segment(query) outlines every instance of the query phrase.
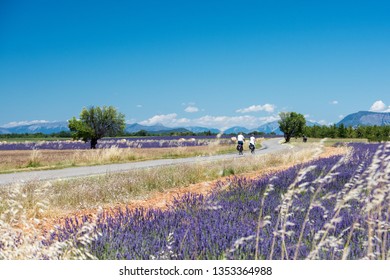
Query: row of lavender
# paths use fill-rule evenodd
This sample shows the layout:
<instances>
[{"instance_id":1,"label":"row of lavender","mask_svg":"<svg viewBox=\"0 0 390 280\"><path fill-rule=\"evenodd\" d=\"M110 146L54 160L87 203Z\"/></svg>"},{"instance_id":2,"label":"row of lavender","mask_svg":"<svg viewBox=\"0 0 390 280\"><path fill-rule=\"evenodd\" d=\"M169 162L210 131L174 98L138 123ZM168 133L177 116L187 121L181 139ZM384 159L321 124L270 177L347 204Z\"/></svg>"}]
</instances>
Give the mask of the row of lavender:
<instances>
[{"instance_id":1,"label":"row of lavender","mask_svg":"<svg viewBox=\"0 0 390 280\"><path fill-rule=\"evenodd\" d=\"M232 143L231 137L225 136L217 138L215 136L211 137L204 136L198 137L175 137L170 137L124 138L105 138L98 141L97 148L109 148L113 147L124 148L162 148L171 147L194 146L204 146L213 141L218 141L222 144L227 144ZM10 142L0 141L0 150L37 150L48 149L52 150L87 149L91 148L89 142L66 140L59 140L57 141L40 141Z\"/></svg>"},{"instance_id":2,"label":"row of lavender","mask_svg":"<svg viewBox=\"0 0 390 280\"><path fill-rule=\"evenodd\" d=\"M100 235L88 248L93 255L100 259L295 259L390 259L390 213L389 174L390 144L352 144L353 150L345 157L337 156L318 160L254 180L239 178L232 180L228 188L220 188L208 196L188 194L176 201L167 211L138 209L134 211L118 211L116 215L108 214L102 215L97 223L96 230ZM61 231L51 235L52 239L66 240L74 237L83 221L68 220L66 225Z\"/></svg>"}]
</instances>

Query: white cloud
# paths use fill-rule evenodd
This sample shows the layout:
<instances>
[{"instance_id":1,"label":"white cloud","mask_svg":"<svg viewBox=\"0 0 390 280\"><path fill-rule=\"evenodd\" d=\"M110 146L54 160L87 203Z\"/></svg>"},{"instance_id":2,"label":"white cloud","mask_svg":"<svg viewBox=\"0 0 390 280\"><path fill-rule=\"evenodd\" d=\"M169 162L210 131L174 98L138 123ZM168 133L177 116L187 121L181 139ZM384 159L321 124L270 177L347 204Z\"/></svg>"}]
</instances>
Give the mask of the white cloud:
<instances>
[{"instance_id":1,"label":"white cloud","mask_svg":"<svg viewBox=\"0 0 390 280\"><path fill-rule=\"evenodd\" d=\"M194 120L195 123L200 126L213 127L223 130L233 126L238 126L236 125L244 126L253 127L254 119L256 118L249 116L231 116L233 117L225 116L211 116L207 115L200 118Z\"/></svg>"},{"instance_id":2,"label":"white cloud","mask_svg":"<svg viewBox=\"0 0 390 280\"><path fill-rule=\"evenodd\" d=\"M212 116L208 115L193 119L181 118L177 118L177 114L169 114L165 115L157 115L147 120L140 122L140 124L145 125L154 125L160 123L168 127L187 126L200 126L219 129L223 130L235 126L243 126L249 128L255 128L265 123L274 121L279 119L278 115L269 116L265 117L257 117L245 115L243 116Z\"/></svg>"},{"instance_id":3,"label":"white cloud","mask_svg":"<svg viewBox=\"0 0 390 280\"><path fill-rule=\"evenodd\" d=\"M370 108L370 111L379 112L390 112L390 106L388 106L381 100L377 100L379 101L375 101Z\"/></svg>"},{"instance_id":4,"label":"white cloud","mask_svg":"<svg viewBox=\"0 0 390 280\"><path fill-rule=\"evenodd\" d=\"M328 125L329 123L327 121L323 120L319 120L318 123L322 125Z\"/></svg>"},{"instance_id":5,"label":"white cloud","mask_svg":"<svg viewBox=\"0 0 390 280\"><path fill-rule=\"evenodd\" d=\"M126 120L126 123L129 124L133 124L137 122L137 119L133 118Z\"/></svg>"},{"instance_id":6,"label":"white cloud","mask_svg":"<svg viewBox=\"0 0 390 280\"><path fill-rule=\"evenodd\" d=\"M241 109L236 110L236 112L241 113L247 113L252 112L265 111L271 113L275 111L276 106L271 104L266 104L262 105L253 105L249 107Z\"/></svg>"},{"instance_id":7,"label":"white cloud","mask_svg":"<svg viewBox=\"0 0 390 280\"><path fill-rule=\"evenodd\" d=\"M337 105L339 102L336 100L334 100L330 102L332 105Z\"/></svg>"},{"instance_id":8,"label":"white cloud","mask_svg":"<svg viewBox=\"0 0 390 280\"><path fill-rule=\"evenodd\" d=\"M328 126L334 124L331 122L329 122L325 120L320 120L310 119L307 121L309 121L316 124L320 125L324 125Z\"/></svg>"},{"instance_id":9,"label":"white cloud","mask_svg":"<svg viewBox=\"0 0 390 280\"><path fill-rule=\"evenodd\" d=\"M235 126L241 126L249 128L254 128L259 126L265 123L274 121L279 119L279 116L257 117L245 115L246 116L213 116L207 115L200 118L193 120L193 125L217 128L223 130Z\"/></svg>"},{"instance_id":10,"label":"white cloud","mask_svg":"<svg viewBox=\"0 0 390 280\"><path fill-rule=\"evenodd\" d=\"M170 122L175 119L176 119L177 115L176 113L171 113L173 114L160 115L156 115L152 117L147 120L140 122L140 124L145 125L154 125L160 123L164 124L168 122Z\"/></svg>"},{"instance_id":11,"label":"white cloud","mask_svg":"<svg viewBox=\"0 0 390 280\"><path fill-rule=\"evenodd\" d=\"M178 119L176 113L171 113L173 114L160 115L156 115L148 119L141 122L140 123L141 125L145 125L149 126L151 125L162 124L169 127L172 127L180 125L187 125L190 121L189 119L183 118Z\"/></svg>"},{"instance_id":12,"label":"white cloud","mask_svg":"<svg viewBox=\"0 0 390 280\"><path fill-rule=\"evenodd\" d=\"M27 125L41 124L46 123L52 123L52 122L45 120L35 120L31 121L27 121L11 122L6 124L1 127L5 128L9 128L18 126Z\"/></svg>"},{"instance_id":13,"label":"white cloud","mask_svg":"<svg viewBox=\"0 0 390 280\"><path fill-rule=\"evenodd\" d=\"M144 106L140 105L136 105L137 108L142 108Z\"/></svg>"},{"instance_id":14,"label":"white cloud","mask_svg":"<svg viewBox=\"0 0 390 280\"><path fill-rule=\"evenodd\" d=\"M190 113L194 113L199 111L199 109L197 107L193 106L189 106L183 111Z\"/></svg>"},{"instance_id":15,"label":"white cloud","mask_svg":"<svg viewBox=\"0 0 390 280\"><path fill-rule=\"evenodd\" d=\"M339 115L339 117L338 115L339 119L343 119L344 117L344 115Z\"/></svg>"}]
</instances>

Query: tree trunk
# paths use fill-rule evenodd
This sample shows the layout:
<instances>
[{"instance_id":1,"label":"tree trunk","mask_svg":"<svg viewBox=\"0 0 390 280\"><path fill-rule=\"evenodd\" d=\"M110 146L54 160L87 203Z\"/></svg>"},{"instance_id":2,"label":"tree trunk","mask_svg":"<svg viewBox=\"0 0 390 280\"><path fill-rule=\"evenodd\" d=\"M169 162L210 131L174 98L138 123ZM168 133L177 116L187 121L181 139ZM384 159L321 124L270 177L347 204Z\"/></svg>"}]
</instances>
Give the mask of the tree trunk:
<instances>
[{"instance_id":1,"label":"tree trunk","mask_svg":"<svg viewBox=\"0 0 390 280\"><path fill-rule=\"evenodd\" d=\"M97 141L99 139L95 138L92 138L91 141L91 149L96 149Z\"/></svg>"},{"instance_id":2,"label":"tree trunk","mask_svg":"<svg viewBox=\"0 0 390 280\"><path fill-rule=\"evenodd\" d=\"M284 135L285 141L285 143L289 143L290 139L291 139L291 135L290 134L286 134Z\"/></svg>"}]
</instances>

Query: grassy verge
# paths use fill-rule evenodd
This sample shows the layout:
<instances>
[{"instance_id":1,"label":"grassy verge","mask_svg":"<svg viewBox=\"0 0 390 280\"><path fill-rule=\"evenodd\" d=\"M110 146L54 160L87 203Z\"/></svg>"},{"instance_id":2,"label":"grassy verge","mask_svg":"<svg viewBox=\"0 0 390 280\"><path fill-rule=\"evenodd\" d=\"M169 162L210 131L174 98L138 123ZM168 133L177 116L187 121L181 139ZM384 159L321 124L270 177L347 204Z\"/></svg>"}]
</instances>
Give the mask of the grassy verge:
<instances>
[{"instance_id":1,"label":"grassy verge","mask_svg":"<svg viewBox=\"0 0 390 280\"><path fill-rule=\"evenodd\" d=\"M322 142L326 147L330 147L338 143L346 143L357 142L368 143L368 139L354 138L326 138L322 139L318 138L309 138L307 143L303 143L302 138L293 138L290 140L290 144L297 146L303 146L312 143L318 143Z\"/></svg>"},{"instance_id":2,"label":"grassy verge","mask_svg":"<svg viewBox=\"0 0 390 280\"><path fill-rule=\"evenodd\" d=\"M115 147L106 149L86 150L44 150L22 151L0 151L1 162L0 163L0 173L6 173L26 171L56 169L80 166L89 166L114 163L122 163L136 161L140 161L171 158L179 158L214 155L230 153L235 152L235 145L224 145L212 144L208 146L188 147L162 148L141 149L125 148L117 148Z\"/></svg>"},{"instance_id":3,"label":"grassy verge","mask_svg":"<svg viewBox=\"0 0 390 280\"><path fill-rule=\"evenodd\" d=\"M35 210L36 204L43 200L47 210L45 216L56 216L81 210L95 208L102 206L107 207L113 207L118 204L126 204L138 199L145 199L157 192L165 192L174 188L185 188L192 184L219 179L227 176L245 174L255 172L260 175L275 169L293 165L309 160L319 153L319 145L313 145L309 148L298 152L290 151L276 154L247 156L230 160L206 163L186 164L139 170L134 170L129 172L75 179L54 181L49 183L33 182L19 186L20 192L18 200L30 218L41 218L40 213ZM10 190L18 187L13 185L10 189L0 188L1 201L6 201ZM5 211L9 206L0 203L0 214Z\"/></svg>"}]
</instances>

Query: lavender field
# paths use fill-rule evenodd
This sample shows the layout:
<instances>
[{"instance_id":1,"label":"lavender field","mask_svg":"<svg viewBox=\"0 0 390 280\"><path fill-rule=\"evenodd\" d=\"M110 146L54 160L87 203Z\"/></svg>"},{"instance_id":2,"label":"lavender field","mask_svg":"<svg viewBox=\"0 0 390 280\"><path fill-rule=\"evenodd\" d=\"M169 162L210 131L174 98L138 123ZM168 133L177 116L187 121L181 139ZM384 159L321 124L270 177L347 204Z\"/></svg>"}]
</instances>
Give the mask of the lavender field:
<instances>
[{"instance_id":1,"label":"lavender field","mask_svg":"<svg viewBox=\"0 0 390 280\"><path fill-rule=\"evenodd\" d=\"M221 184L208 196L189 194L179 198L166 210L154 209L119 210L114 214L105 212L100 215L97 221L90 224L87 217L80 219L68 219L63 227L51 233L44 245L49 246L54 242L65 242L70 240L81 249L87 251L91 258L106 259L188 259L192 260L227 259L273 259L280 260L303 259L390 259L390 209L389 205L390 199L390 144L368 144L356 143L350 145L350 152L345 156L336 156L316 160L255 179L237 178ZM80 240L80 235L86 231L86 224L92 238Z\"/></svg>"},{"instance_id":2,"label":"lavender field","mask_svg":"<svg viewBox=\"0 0 390 280\"><path fill-rule=\"evenodd\" d=\"M208 145L212 142L218 141L221 144L231 144L232 142L229 136L223 135L222 137L208 136L190 136L180 137L172 136L162 137L116 138L104 138L99 140L98 143L97 148L110 148L114 147L119 148L160 148L175 147L198 146L203 146ZM0 141L0 150L79 150L90 149L90 144L89 142L66 140L56 140L52 141L35 141L13 142Z\"/></svg>"}]
</instances>

